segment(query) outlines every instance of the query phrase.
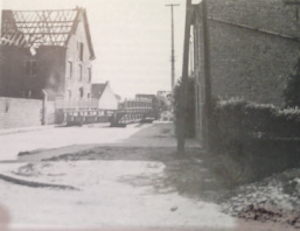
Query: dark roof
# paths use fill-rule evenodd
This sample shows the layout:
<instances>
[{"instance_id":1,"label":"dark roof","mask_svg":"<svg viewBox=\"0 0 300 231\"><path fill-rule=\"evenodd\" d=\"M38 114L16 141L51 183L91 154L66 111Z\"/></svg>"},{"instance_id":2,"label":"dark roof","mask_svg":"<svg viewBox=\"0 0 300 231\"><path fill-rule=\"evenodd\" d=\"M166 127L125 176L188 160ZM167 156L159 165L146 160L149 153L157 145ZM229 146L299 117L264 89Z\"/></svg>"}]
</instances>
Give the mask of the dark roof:
<instances>
[{"instance_id":1,"label":"dark roof","mask_svg":"<svg viewBox=\"0 0 300 231\"><path fill-rule=\"evenodd\" d=\"M102 95L105 89L108 84L109 83L100 83L96 84L92 84L91 93L92 91L92 98L97 98L97 99L101 98Z\"/></svg>"},{"instance_id":2,"label":"dark roof","mask_svg":"<svg viewBox=\"0 0 300 231\"><path fill-rule=\"evenodd\" d=\"M82 15L91 56L91 60L95 58L88 21L86 10L83 8L75 8L77 9L61 10L48 10L24 11L2 10L2 25L1 36L3 45L16 45L26 47L32 47L37 48L42 45L47 46L57 46L66 47L71 36L77 29L80 17Z\"/></svg>"}]
</instances>

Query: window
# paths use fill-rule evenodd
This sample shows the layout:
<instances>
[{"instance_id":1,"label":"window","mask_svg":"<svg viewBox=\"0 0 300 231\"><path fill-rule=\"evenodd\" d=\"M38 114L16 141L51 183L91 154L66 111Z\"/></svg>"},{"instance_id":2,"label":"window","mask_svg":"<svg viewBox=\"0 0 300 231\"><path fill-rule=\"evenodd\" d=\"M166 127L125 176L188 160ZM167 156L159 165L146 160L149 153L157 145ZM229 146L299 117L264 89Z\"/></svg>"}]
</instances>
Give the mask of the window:
<instances>
[{"instance_id":1,"label":"window","mask_svg":"<svg viewBox=\"0 0 300 231\"><path fill-rule=\"evenodd\" d=\"M72 78L73 72L73 63L70 61L68 61L68 67L69 65L68 70L69 68L69 72L68 75L69 73L69 78Z\"/></svg>"},{"instance_id":2,"label":"window","mask_svg":"<svg viewBox=\"0 0 300 231\"><path fill-rule=\"evenodd\" d=\"M83 61L84 49L84 45L82 42L80 45L80 60Z\"/></svg>"},{"instance_id":3,"label":"window","mask_svg":"<svg viewBox=\"0 0 300 231\"><path fill-rule=\"evenodd\" d=\"M81 64L79 64L79 81L82 81L83 75L83 69Z\"/></svg>"},{"instance_id":4,"label":"window","mask_svg":"<svg viewBox=\"0 0 300 231\"><path fill-rule=\"evenodd\" d=\"M79 87L79 92L80 98L83 98L84 94L84 91L82 86L80 89Z\"/></svg>"},{"instance_id":5,"label":"window","mask_svg":"<svg viewBox=\"0 0 300 231\"><path fill-rule=\"evenodd\" d=\"M26 60L25 65L25 74L28 76L36 76L37 74L37 61L35 60Z\"/></svg>"},{"instance_id":6,"label":"window","mask_svg":"<svg viewBox=\"0 0 300 231\"><path fill-rule=\"evenodd\" d=\"M83 61L84 49L84 44L80 42L78 42L77 45L78 57L80 61Z\"/></svg>"},{"instance_id":7,"label":"window","mask_svg":"<svg viewBox=\"0 0 300 231\"><path fill-rule=\"evenodd\" d=\"M92 72L91 68L88 68L88 74L89 78L88 79L90 83L92 79Z\"/></svg>"}]
</instances>

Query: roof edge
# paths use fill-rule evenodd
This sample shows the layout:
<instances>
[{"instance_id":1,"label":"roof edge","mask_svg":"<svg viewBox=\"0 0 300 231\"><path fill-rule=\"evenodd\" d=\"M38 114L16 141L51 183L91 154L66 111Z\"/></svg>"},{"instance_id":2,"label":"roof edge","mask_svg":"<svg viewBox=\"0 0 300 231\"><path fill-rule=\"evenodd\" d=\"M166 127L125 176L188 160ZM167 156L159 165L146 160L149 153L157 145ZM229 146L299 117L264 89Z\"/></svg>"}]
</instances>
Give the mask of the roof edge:
<instances>
[{"instance_id":1,"label":"roof edge","mask_svg":"<svg viewBox=\"0 0 300 231\"><path fill-rule=\"evenodd\" d=\"M72 27L71 31L65 43L65 47L68 44L70 39L72 35L76 30L78 26L80 14L82 14L83 18L84 25L86 33L88 45L89 45L90 56L90 60L94 60L96 59L95 54L93 47L91 36L90 29L87 16L86 10L84 8L80 8L78 7L74 10L77 10L77 14L75 18L74 23Z\"/></svg>"}]
</instances>

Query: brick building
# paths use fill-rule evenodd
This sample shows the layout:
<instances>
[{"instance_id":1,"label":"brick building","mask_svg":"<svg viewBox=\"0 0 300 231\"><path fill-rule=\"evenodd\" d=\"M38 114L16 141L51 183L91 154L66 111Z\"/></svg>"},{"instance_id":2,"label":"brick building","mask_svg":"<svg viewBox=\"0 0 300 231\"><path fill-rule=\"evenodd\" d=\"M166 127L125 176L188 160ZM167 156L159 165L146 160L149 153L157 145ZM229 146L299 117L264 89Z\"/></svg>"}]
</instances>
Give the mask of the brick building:
<instances>
[{"instance_id":1,"label":"brick building","mask_svg":"<svg viewBox=\"0 0 300 231\"><path fill-rule=\"evenodd\" d=\"M58 96L87 98L91 97L92 61L95 58L87 16L85 9L79 8L70 10L19 11L3 10L2 15L1 42L1 55L5 60L1 62L0 87L0 96L32 98L40 99L44 97L42 90L45 89L50 99Z\"/></svg>"},{"instance_id":2,"label":"brick building","mask_svg":"<svg viewBox=\"0 0 300 231\"><path fill-rule=\"evenodd\" d=\"M282 108L285 104L283 94L286 79L285 77L290 73L300 54L300 14L297 4L286 4L288 1L278 0L207 0L208 27L210 43L211 85L211 91L212 97L226 99L234 97L239 97L253 102L273 104ZM203 65L204 58L203 47L203 32L202 9L203 2L192 6L192 30L193 44L192 48L194 55L192 58L194 69L193 71L196 79L196 118L198 137L201 137L203 129L203 106L205 103L205 93L206 89L205 76Z\"/></svg>"}]
</instances>

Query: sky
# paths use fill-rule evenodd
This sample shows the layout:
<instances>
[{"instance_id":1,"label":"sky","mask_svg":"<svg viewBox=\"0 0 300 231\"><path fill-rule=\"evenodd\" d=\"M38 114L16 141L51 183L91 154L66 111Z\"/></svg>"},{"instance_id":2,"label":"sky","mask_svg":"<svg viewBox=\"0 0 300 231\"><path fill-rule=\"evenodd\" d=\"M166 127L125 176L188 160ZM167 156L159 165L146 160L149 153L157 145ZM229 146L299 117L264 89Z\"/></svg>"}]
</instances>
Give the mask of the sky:
<instances>
[{"instance_id":1,"label":"sky","mask_svg":"<svg viewBox=\"0 0 300 231\"><path fill-rule=\"evenodd\" d=\"M4 9L21 10L64 9L72 9L77 6L86 8L88 17L93 44L96 56L96 60L93 61L93 82L97 83L109 81L112 88L115 93L120 95L123 99L133 97L138 93L156 94L158 90L171 90L171 18L170 7L164 6L167 4L180 4L180 6L174 8L175 52L175 75L177 79L181 76L182 65L185 13L185 0L50 0L0 0ZM192 3L200 2L196 0Z\"/></svg>"}]
</instances>

